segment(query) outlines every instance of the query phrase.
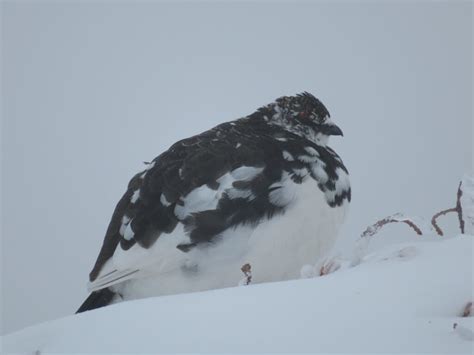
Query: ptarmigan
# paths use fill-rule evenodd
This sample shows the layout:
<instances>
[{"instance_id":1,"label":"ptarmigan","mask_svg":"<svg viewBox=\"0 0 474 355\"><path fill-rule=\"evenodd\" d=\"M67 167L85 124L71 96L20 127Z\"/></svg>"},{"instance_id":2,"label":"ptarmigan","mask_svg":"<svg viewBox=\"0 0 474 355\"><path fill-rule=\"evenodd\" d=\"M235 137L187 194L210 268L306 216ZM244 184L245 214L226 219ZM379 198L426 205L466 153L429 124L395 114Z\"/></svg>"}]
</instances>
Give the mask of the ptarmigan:
<instances>
[{"instance_id":1,"label":"ptarmigan","mask_svg":"<svg viewBox=\"0 0 474 355\"><path fill-rule=\"evenodd\" d=\"M177 142L147 165L146 169L132 178L125 193L116 206L96 262L90 274L89 288L92 292L77 312L82 312L120 301L152 296L196 291L233 286L242 278L241 265L251 263L254 283L298 278L302 265L316 262L333 244L351 198L351 192L348 173L341 159L327 144L330 135L342 135L341 129L334 124L326 107L311 94L305 92L294 96L284 96L243 118L221 124L200 134Z\"/></svg>"}]
</instances>

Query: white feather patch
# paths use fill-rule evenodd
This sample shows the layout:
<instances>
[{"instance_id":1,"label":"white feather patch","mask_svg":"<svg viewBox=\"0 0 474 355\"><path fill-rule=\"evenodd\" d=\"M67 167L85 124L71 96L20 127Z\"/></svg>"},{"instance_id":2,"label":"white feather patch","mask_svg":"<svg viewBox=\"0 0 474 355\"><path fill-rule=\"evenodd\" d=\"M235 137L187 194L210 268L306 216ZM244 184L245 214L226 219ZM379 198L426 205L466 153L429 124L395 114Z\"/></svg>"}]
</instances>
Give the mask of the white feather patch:
<instances>
[{"instance_id":1,"label":"white feather patch","mask_svg":"<svg viewBox=\"0 0 474 355\"><path fill-rule=\"evenodd\" d=\"M119 233L122 236L124 236L126 228L127 228L127 224L123 224L120 226Z\"/></svg>"},{"instance_id":2,"label":"white feather patch","mask_svg":"<svg viewBox=\"0 0 474 355\"><path fill-rule=\"evenodd\" d=\"M193 213L216 208L218 201L218 192L204 185L201 186L193 190L183 198L183 205L176 205L174 210L177 217L183 219Z\"/></svg>"},{"instance_id":3,"label":"white feather patch","mask_svg":"<svg viewBox=\"0 0 474 355\"><path fill-rule=\"evenodd\" d=\"M131 203L136 203L136 202L138 199L140 194L140 190L138 189L136 190L135 190L130 200Z\"/></svg>"},{"instance_id":4,"label":"white feather patch","mask_svg":"<svg viewBox=\"0 0 474 355\"><path fill-rule=\"evenodd\" d=\"M302 156L298 156L298 160L303 161L301 162L309 163L316 162L318 159L318 157L316 156L300 155Z\"/></svg>"},{"instance_id":5,"label":"white feather patch","mask_svg":"<svg viewBox=\"0 0 474 355\"><path fill-rule=\"evenodd\" d=\"M336 188L336 192L340 192L344 190L348 190L350 186L349 176L348 175L344 170L340 168L336 168L336 170L335 171L338 177L335 184Z\"/></svg>"},{"instance_id":6,"label":"white feather patch","mask_svg":"<svg viewBox=\"0 0 474 355\"><path fill-rule=\"evenodd\" d=\"M263 171L263 167L256 167L242 166L230 172L231 176L237 180L243 180L247 181L252 179ZM219 182L220 178L218 181Z\"/></svg>"},{"instance_id":7,"label":"white feather patch","mask_svg":"<svg viewBox=\"0 0 474 355\"><path fill-rule=\"evenodd\" d=\"M317 161L317 162L311 165L311 168L312 172L318 181L319 182L324 184L325 183L328 181L328 176L325 170L324 171L325 163L321 161Z\"/></svg>"},{"instance_id":8,"label":"white feather patch","mask_svg":"<svg viewBox=\"0 0 474 355\"><path fill-rule=\"evenodd\" d=\"M160 198L160 202L163 203L161 204L167 207L171 205L171 204L166 198L164 195L165 194L161 194Z\"/></svg>"},{"instance_id":9,"label":"white feather patch","mask_svg":"<svg viewBox=\"0 0 474 355\"><path fill-rule=\"evenodd\" d=\"M119 234L122 236L124 236L126 228L130 221L130 218L127 216L125 215L122 217L121 224L119 231Z\"/></svg>"},{"instance_id":10,"label":"white feather patch","mask_svg":"<svg viewBox=\"0 0 474 355\"><path fill-rule=\"evenodd\" d=\"M132 228L131 223L129 223L126 227L124 232L123 235L124 239L129 240L131 240L134 236L134 232Z\"/></svg>"},{"instance_id":11,"label":"white feather patch","mask_svg":"<svg viewBox=\"0 0 474 355\"><path fill-rule=\"evenodd\" d=\"M317 150L312 147L306 147L304 148L306 152L310 154L311 156L315 156L319 157L319 154Z\"/></svg>"},{"instance_id":12,"label":"white feather patch","mask_svg":"<svg viewBox=\"0 0 474 355\"><path fill-rule=\"evenodd\" d=\"M297 175L301 177L305 177L308 173L308 170L306 168L302 168L300 169L293 169L293 172Z\"/></svg>"},{"instance_id":13,"label":"white feather patch","mask_svg":"<svg viewBox=\"0 0 474 355\"><path fill-rule=\"evenodd\" d=\"M205 185L196 188L183 198L183 206L176 205L174 212L179 219L183 219L193 213L196 213L202 211L216 209L219 201L224 193L227 193L229 197L234 198L240 197L245 198L253 198L251 192L246 190L239 190L232 187L233 182L238 181L250 181L263 171L264 167L257 167L243 166L225 174L218 179L219 186L217 190L214 190Z\"/></svg>"},{"instance_id":14,"label":"white feather patch","mask_svg":"<svg viewBox=\"0 0 474 355\"><path fill-rule=\"evenodd\" d=\"M251 190L245 189L239 189L231 188L233 189L228 189L226 192L227 196L231 199L242 198L246 199L251 200L255 199L255 195L253 194Z\"/></svg>"},{"instance_id":15,"label":"white feather patch","mask_svg":"<svg viewBox=\"0 0 474 355\"><path fill-rule=\"evenodd\" d=\"M283 207L289 205L295 198L296 189L295 191L295 184L288 178L289 174L285 172L282 177L282 180L269 186L270 189L274 189L269 193L269 202L276 206Z\"/></svg>"},{"instance_id":16,"label":"white feather patch","mask_svg":"<svg viewBox=\"0 0 474 355\"><path fill-rule=\"evenodd\" d=\"M295 160L293 156L288 152L287 151L283 151L282 154L284 159L288 161L293 161Z\"/></svg>"},{"instance_id":17,"label":"white feather patch","mask_svg":"<svg viewBox=\"0 0 474 355\"><path fill-rule=\"evenodd\" d=\"M155 166L155 161L150 162L152 163L147 164L146 171L150 170L151 169Z\"/></svg>"}]
</instances>

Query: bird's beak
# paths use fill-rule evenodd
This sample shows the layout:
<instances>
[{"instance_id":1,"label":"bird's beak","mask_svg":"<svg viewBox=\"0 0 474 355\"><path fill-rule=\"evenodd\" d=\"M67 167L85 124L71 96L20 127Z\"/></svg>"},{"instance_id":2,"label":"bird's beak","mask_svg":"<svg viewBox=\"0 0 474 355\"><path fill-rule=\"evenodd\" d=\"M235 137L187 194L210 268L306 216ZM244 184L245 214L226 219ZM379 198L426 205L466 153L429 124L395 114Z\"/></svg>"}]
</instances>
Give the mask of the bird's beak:
<instances>
[{"instance_id":1,"label":"bird's beak","mask_svg":"<svg viewBox=\"0 0 474 355\"><path fill-rule=\"evenodd\" d=\"M343 136L343 132L342 131L337 125L333 124L327 127L326 134L329 135L339 136Z\"/></svg>"}]
</instances>

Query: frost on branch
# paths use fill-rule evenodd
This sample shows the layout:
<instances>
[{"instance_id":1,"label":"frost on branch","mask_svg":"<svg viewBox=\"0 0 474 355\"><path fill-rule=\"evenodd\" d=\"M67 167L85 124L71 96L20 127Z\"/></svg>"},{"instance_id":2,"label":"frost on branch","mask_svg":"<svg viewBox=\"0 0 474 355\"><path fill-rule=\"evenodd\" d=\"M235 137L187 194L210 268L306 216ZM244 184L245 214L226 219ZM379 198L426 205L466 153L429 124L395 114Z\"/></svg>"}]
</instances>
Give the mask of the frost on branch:
<instances>
[{"instance_id":1,"label":"frost on branch","mask_svg":"<svg viewBox=\"0 0 474 355\"><path fill-rule=\"evenodd\" d=\"M416 222L414 218L406 217L399 213L383 218L367 228L361 235L361 238L370 237L376 234L381 228L387 224L392 223L404 223L414 230L416 234L421 235L423 234L422 229L418 226L418 222Z\"/></svg>"}]
</instances>

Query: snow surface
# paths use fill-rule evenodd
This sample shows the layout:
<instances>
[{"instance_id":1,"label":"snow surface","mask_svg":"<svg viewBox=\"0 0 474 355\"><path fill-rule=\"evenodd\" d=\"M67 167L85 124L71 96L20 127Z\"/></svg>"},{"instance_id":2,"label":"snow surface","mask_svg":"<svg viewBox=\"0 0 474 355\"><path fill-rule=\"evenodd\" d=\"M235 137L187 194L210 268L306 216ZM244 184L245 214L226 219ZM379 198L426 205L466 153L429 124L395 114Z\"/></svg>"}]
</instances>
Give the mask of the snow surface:
<instances>
[{"instance_id":1,"label":"snow surface","mask_svg":"<svg viewBox=\"0 0 474 355\"><path fill-rule=\"evenodd\" d=\"M461 201L465 232L467 234L474 234L474 175L465 175L462 180L461 188L462 192Z\"/></svg>"},{"instance_id":2,"label":"snow surface","mask_svg":"<svg viewBox=\"0 0 474 355\"><path fill-rule=\"evenodd\" d=\"M413 242L389 246L361 257L354 267L352 261L327 263L326 276L315 277L318 265L302 267L302 275L305 279L237 287L197 293L158 297L127 302L37 325L3 337L3 352L10 352L195 352L418 352L473 353L473 317L461 317L464 308L473 298L473 260L474 236L460 235L449 238L428 236L413 238ZM253 275L257 275L259 270L252 268Z\"/></svg>"}]
</instances>

